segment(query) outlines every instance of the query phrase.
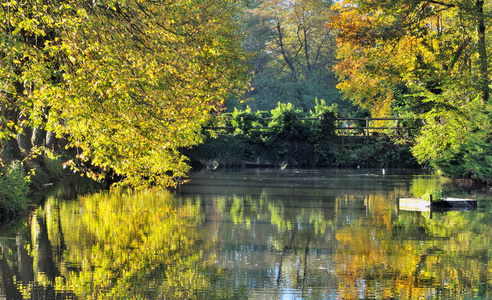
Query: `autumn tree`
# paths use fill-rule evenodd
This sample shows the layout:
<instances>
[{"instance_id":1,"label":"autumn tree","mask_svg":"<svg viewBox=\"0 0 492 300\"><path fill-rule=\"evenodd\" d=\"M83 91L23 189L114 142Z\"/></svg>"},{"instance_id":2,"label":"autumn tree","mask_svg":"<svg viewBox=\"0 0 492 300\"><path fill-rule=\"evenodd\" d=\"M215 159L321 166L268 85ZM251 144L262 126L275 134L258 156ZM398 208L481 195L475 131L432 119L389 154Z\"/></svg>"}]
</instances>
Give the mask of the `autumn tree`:
<instances>
[{"instance_id":1,"label":"autumn tree","mask_svg":"<svg viewBox=\"0 0 492 300\"><path fill-rule=\"evenodd\" d=\"M335 79L333 73L326 66L333 64L335 52L333 35L325 25L327 19L332 13L330 9L332 2L323 0L314 0L266 1L255 1L247 12L245 18L245 30L247 37L244 45L247 51L255 54L252 64L254 76L252 82L253 89L245 95L255 100L248 104L255 109L272 110L279 101L284 102L290 102L305 109L312 108L316 97L330 102L339 99L338 93L335 89Z\"/></svg>"},{"instance_id":2,"label":"autumn tree","mask_svg":"<svg viewBox=\"0 0 492 300\"><path fill-rule=\"evenodd\" d=\"M485 34L483 30L483 3L473 3L429 1L400 1L396 3L388 1L347 1L337 6L339 14L332 19L331 27L338 29L338 54L340 61L336 66L336 70L341 79L340 87L352 100L372 108L379 107L383 108L382 113L389 112L391 102L394 98L392 91L398 84L403 84L415 91L429 92L433 94L441 94L451 82L459 82L464 85L471 84L485 103L488 93L488 83L485 45L480 33ZM384 109L385 97L389 101Z\"/></svg>"},{"instance_id":3,"label":"autumn tree","mask_svg":"<svg viewBox=\"0 0 492 300\"><path fill-rule=\"evenodd\" d=\"M236 24L241 4L236 1L141 1L133 0L88 2L74 0L65 2L37 0L20 2L12 1L3 5L2 39L3 43L2 66L4 112L14 110L11 116L4 116L4 133L16 125L20 113L29 118L31 126L41 126L69 140L68 146L77 149L79 155L68 163L78 170L88 172L93 178L101 178L110 170L124 178L124 182L132 185L151 184L167 185L173 183L173 179L184 176L189 167L180 150L201 142L201 127L213 111L220 110L225 99L239 92L243 87L244 79L243 56Z\"/></svg>"},{"instance_id":4,"label":"autumn tree","mask_svg":"<svg viewBox=\"0 0 492 300\"><path fill-rule=\"evenodd\" d=\"M387 115L391 114L421 120L422 127L413 152L422 163L431 163L442 170L442 165L437 161L449 160L453 155L464 156L455 149L473 148L471 140L466 140L481 128L485 130L488 125L480 124L481 114L488 110L489 88L485 18L486 14L483 1L344 1L337 6L338 15L331 20L331 27L338 30L337 40L339 61L335 68L340 80L339 88L344 92L346 97L372 110L373 115ZM461 171L450 175L460 177L465 174Z\"/></svg>"}]
</instances>

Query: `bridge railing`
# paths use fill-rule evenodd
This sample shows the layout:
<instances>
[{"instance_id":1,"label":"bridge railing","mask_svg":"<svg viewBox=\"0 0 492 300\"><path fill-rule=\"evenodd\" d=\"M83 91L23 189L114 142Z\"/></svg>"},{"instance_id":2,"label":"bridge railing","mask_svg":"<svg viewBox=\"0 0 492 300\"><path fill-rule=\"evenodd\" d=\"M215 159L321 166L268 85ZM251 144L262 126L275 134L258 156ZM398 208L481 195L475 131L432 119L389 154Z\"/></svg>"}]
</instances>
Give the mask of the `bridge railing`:
<instances>
[{"instance_id":1,"label":"bridge railing","mask_svg":"<svg viewBox=\"0 0 492 300\"><path fill-rule=\"evenodd\" d=\"M396 121L405 120L401 118L350 118L337 118L338 123L345 121L342 126L335 127L339 135L358 135L362 134L369 137L371 131L396 130L402 129L402 127L375 126L371 126L371 121ZM232 126L228 126L216 127L210 126L203 128L209 130L233 130L236 128ZM364 121L364 126L352 126L357 123L353 121ZM260 126L258 127L253 127L253 129L268 129L268 126ZM314 118L304 118L300 120L314 120ZM272 118L265 118L264 121L270 121Z\"/></svg>"},{"instance_id":2,"label":"bridge railing","mask_svg":"<svg viewBox=\"0 0 492 300\"><path fill-rule=\"evenodd\" d=\"M337 118L337 121L346 121L345 126L340 126L336 128L339 132L340 135L353 134L355 132L362 133L367 136L369 136L371 131L394 130L402 129L399 127L377 126L371 126L370 123L372 121L399 121L404 119L402 118L372 118L366 117L368 118ZM365 121L365 126L350 126L354 123L349 121Z\"/></svg>"}]
</instances>

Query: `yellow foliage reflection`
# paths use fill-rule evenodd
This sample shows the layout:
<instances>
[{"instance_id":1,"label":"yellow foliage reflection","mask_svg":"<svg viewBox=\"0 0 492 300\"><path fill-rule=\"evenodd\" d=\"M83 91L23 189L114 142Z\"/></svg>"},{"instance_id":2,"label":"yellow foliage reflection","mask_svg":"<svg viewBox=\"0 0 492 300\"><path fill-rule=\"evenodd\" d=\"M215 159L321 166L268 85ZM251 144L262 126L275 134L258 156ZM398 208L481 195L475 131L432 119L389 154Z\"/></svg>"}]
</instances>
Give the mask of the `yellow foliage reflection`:
<instances>
[{"instance_id":1,"label":"yellow foliage reflection","mask_svg":"<svg viewBox=\"0 0 492 300\"><path fill-rule=\"evenodd\" d=\"M124 299L151 296L164 297L188 297L198 288L208 287L207 279L198 271L204 266L200 264L200 253L192 249L199 240L195 229L201 218L198 203L190 202L179 206L175 204L171 193L165 190L152 189L138 192L121 191L107 192L80 198L80 202L59 202L53 198L48 200L45 206L44 214L33 216L31 220L33 255L35 261L46 261L46 256L35 246L40 244L36 232L43 232L40 223L45 223L51 248L57 253L56 249L63 250L55 260L59 273L51 277L39 271L35 281L54 285L57 293L73 293L79 297L95 299L106 298L115 298Z\"/></svg>"},{"instance_id":2,"label":"yellow foliage reflection","mask_svg":"<svg viewBox=\"0 0 492 300\"><path fill-rule=\"evenodd\" d=\"M119 190L82 197L75 201L62 201L52 198L30 216L23 229L16 230L15 239L0 239L0 274L4 290L13 285L15 291L5 297L9 299L28 298L40 292L54 291L69 298L92 299L162 298L252 299L265 297L265 293L275 298L336 299L454 299L489 298L492 274L489 262L492 234L488 226L492 221L492 205L485 202L482 210L470 212L434 212L431 217L425 213L400 211L395 200L401 196L407 196L416 190L440 189L439 182L431 178L419 177L413 181L398 181L387 189L364 189L359 186L364 177L355 180L357 191L302 188L271 188L270 184L257 189L258 179L253 190L247 181L244 189L234 187L225 192L207 181L197 183L200 192L185 190L179 195L157 189L134 192ZM366 182L373 184L377 180L368 176ZM238 186L244 181L241 175Z\"/></svg>"},{"instance_id":3,"label":"yellow foliage reflection","mask_svg":"<svg viewBox=\"0 0 492 300\"><path fill-rule=\"evenodd\" d=\"M433 215L433 219L427 218L424 214L416 212L401 212L395 217L394 203L381 196L371 195L365 201L369 211L366 218L360 218L336 232L336 239L339 244L334 258L338 282L338 295L344 299L370 299L374 298L391 299L460 299L466 296L475 297L480 286L486 284L490 273L487 269L486 254L477 255L477 246L482 243L477 240L486 238L483 234L478 238L469 228L463 212L450 212ZM488 232L481 229L476 228L477 232ZM487 239L491 238L486 233Z\"/></svg>"}]
</instances>

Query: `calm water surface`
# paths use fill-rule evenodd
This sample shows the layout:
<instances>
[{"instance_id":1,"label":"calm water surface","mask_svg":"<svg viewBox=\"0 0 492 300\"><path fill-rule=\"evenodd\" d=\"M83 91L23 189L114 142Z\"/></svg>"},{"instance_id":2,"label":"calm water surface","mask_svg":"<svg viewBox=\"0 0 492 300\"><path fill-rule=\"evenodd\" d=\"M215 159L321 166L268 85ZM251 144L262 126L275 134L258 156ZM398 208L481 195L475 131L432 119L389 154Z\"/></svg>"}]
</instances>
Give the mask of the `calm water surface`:
<instances>
[{"instance_id":1,"label":"calm water surface","mask_svg":"<svg viewBox=\"0 0 492 300\"><path fill-rule=\"evenodd\" d=\"M485 191L466 191L449 187L438 175L389 169L384 176L379 170L242 170L192 173L190 181L175 192L155 189L137 192L120 191L93 193L75 198L72 189L66 185L54 190L44 203L27 216L3 226L0 233L0 266L1 284L0 297L8 299L171 299L177 298L194 299L492 299L492 251L492 195ZM419 196L430 190L442 190L445 196L478 198L478 209L470 211L424 212L399 210L397 198Z\"/></svg>"}]
</instances>

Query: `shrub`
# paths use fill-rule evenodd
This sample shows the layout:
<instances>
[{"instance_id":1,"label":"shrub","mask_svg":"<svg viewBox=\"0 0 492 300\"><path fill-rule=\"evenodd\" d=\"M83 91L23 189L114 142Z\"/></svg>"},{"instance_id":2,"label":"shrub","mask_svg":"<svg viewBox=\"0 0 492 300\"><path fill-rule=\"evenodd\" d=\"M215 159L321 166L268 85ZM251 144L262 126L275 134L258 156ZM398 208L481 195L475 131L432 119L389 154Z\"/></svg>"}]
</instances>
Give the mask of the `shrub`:
<instances>
[{"instance_id":1,"label":"shrub","mask_svg":"<svg viewBox=\"0 0 492 300\"><path fill-rule=\"evenodd\" d=\"M234 134L239 134L249 138L252 137L252 130L256 127L261 126L261 116L257 113L252 113L249 105L244 111L238 110L235 108L232 114L231 123L235 130Z\"/></svg>"},{"instance_id":2,"label":"shrub","mask_svg":"<svg viewBox=\"0 0 492 300\"><path fill-rule=\"evenodd\" d=\"M6 173L0 176L0 213L3 218L10 216L26 209L27 199L28 201L29 185L28 180L26 177L26 173L22 164L20 161L14 161L9 167Z\"/></svg>"},{"instance_id":3,"label":"shrub","mask_svg":"<svg viewBox=\"0 0 492 300\"><path fill-rule=\"evenodd\" d=\"M44 158L45 171L49 176L52 179L57 179L62 177L63 173L63 168L62 166L64 162L60 155L56 156L51 153L52 152L47 152L47 154Z\"/></svg>"},{"instance_id":4,"label":"shrub","mask_svg":"<svg viewBox=\"0 0 492 300\"><path fill-rule=\"evenodd\" d=\"M269 124L271 131L273 139L290 140L299 140L306 139L309 131L309 127L302 120L302 110L296 108L290 103L281 103L279 102L277 107L271 111L272 119Z\"/></svg>"},{"instance_id":5,"label":"shrub","mask_svg":"<svg viewBox=\"0 0 492 300\"><path fill-rule=\"evenodd\" d=\"M425 140L424 137L418 138L418 144L412 149L417 158L424 163L428 161L435 168L441 171L443 175L453 178L469 178L480 181L488 182L492 182L492 122L489 117L492 113L492 107L488 105L483 106L477 106L476 111L473 112L474 117L471 119L466 119L462 116L449 116L444 123L440 121L430 125L426 124L424 131L427 135Z\"/></svg>"},{"instance_id":6,"label":"shrub","mask_svg":"<svg viewBox=\"0 0 492 300\"><path fill-rule=\"evenodd\" d=\"M429 201L431 198L433 202L437 202L441 201L443 197L442 196L442 191L432 190L428 190L422 197L422 199L428 201Z\"/></svg>"},{"instance_id":7,"label":"shrub","mask_svg":"<svg viewBox=\"0 0 492 300\"><path fill-rule=\"evenodd\" d=\"M317 141L325 139L327 137L335 135L335 130L337 126L336 122L337 122L338 107L335 103L330 106L327 106L324 100L320 100L316 99L315 102L316 103L314 112L310 111L311 117L313 120L311 127L312 134L311 136L312 141Z\"/></svg>"}]
</instances>

